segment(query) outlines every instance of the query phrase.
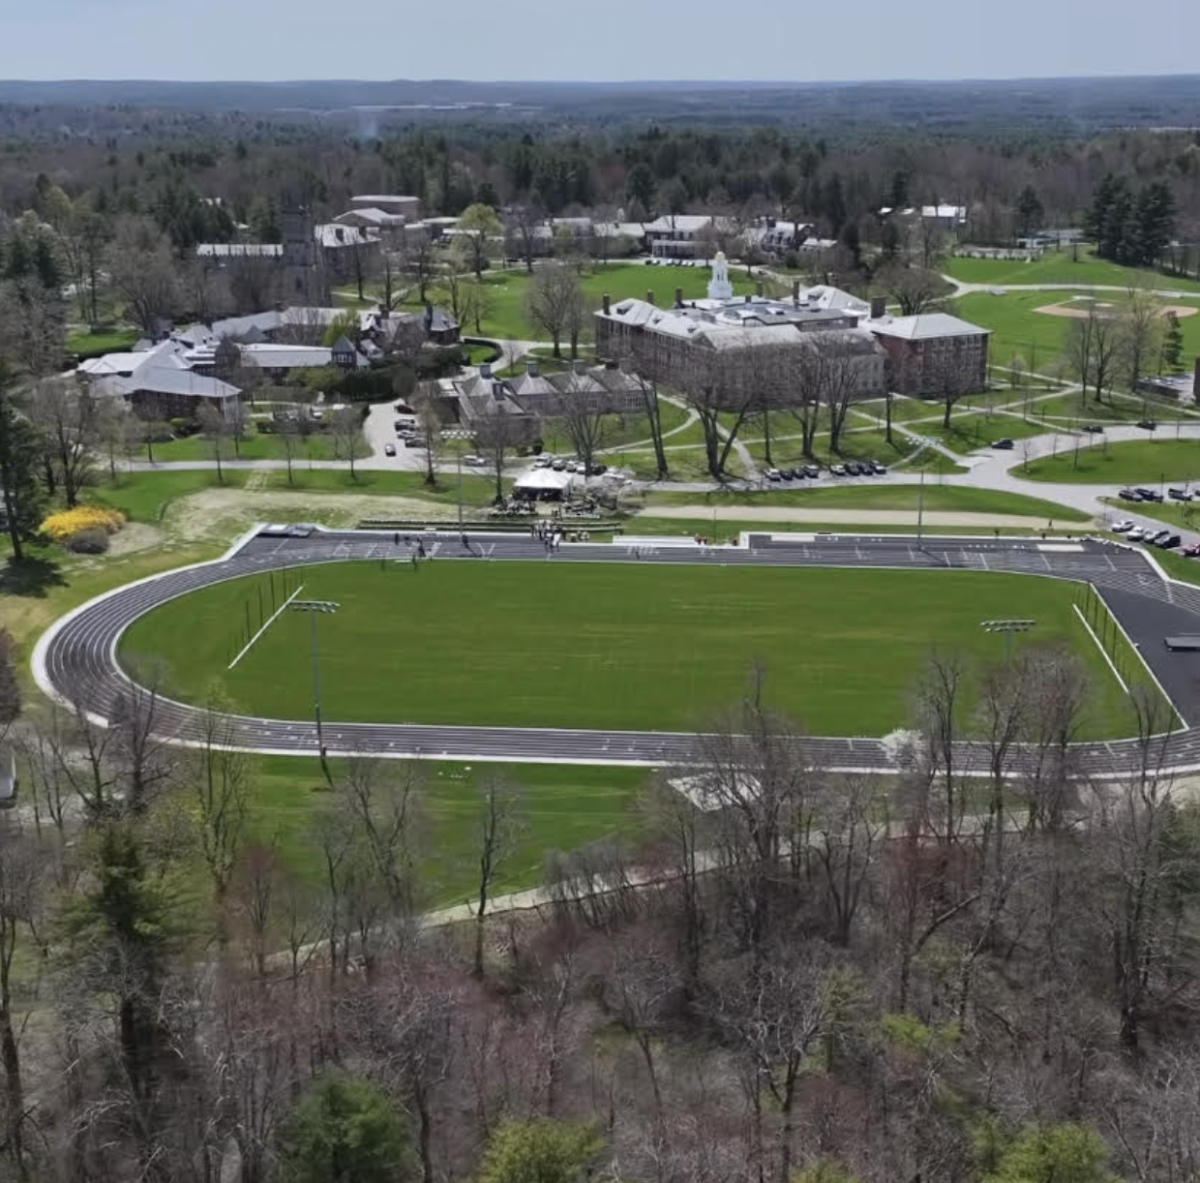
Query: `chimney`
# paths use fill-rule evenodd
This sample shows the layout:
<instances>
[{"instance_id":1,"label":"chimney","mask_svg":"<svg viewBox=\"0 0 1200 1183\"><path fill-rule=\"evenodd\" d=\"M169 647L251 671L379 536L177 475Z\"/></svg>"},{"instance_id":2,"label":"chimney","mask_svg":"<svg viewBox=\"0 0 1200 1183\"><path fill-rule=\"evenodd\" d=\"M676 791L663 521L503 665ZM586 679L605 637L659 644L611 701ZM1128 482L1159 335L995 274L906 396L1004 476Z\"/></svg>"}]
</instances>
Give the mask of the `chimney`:
<instances>
[{"instance_id":1,"label":"chimney","mask_svg":"<svg viewBox=\"0 0 1200 1183\"><path fill-rule=\"evenodd\" d=\"M654 304L654 293L652 289L647 290L646 297L646 302L652 305Z\"/></svg>"},{"instance_id":2,"label":"chimney","mask_svg":"<svg viewBox=\"0 0 1200 1183\"><path fill-rule=\"evenodd\" d=\"M611 303L610 294L606 292L603 294L602 299L603 313L609 316Z\"/></svg>"},{"instance_id":3,"label":"chimney","mask_svg":"<svg viewBox=\"0 0 1200 1183\"><path fill-rule=\"evenodd\" d=\"M479 370L479 377L486 380L492 378L492 370L491 363L480 363Z\"/></svg>"},{"instance_id":4,"label":"chimney","mask_svg":"<svg viewBox=\"0 0 1200 1183\"><path fill-rule=\"evenodd\" d=\"M870 305L870 313L871 319L875 320L882 319L886 314L886 297L876 296L871 298Z\"/></svg>"},{"instance_id":5,"label":"chimney","mask_svg":"<svg viewBox=\"0 0 1200 1183\"><path fill-rule=\"evenodd\" d=\"M683 291L682 287L677 287L675 290L675 298L674 307L678 309L683 307Z\"/></svg>"},{"instance_id":6,"label":"chimney","mask_svg":"<svg viewBox=\"0 0 1200 1183\"><path fill-rule=\"evenodd\" d=\"M792 298L794 305L799 305L800 297L800 282L797 280L792 283Z\"/></svg>"},{"instance_id":7,"label":"chimney","mask_svg":"<svg viewBox=\"0 0 1200 1183\"><path fill-rule=\"evenodd\" d=\"M537 360L531 360L526 363L526 372L531 377L537 377L539 374L539 368Z\"/></svg>"},{"instance_id":8,"label":"chimney","mask_svg":"<svg viewBox=\"0 0 1200 1183\"><path fill-rule=\"evenodd\" d=\"M763 298L765 294L764 282L759 281L756 285L756 291L755 293L758 298Z\"/></svg>"}]
</instances>

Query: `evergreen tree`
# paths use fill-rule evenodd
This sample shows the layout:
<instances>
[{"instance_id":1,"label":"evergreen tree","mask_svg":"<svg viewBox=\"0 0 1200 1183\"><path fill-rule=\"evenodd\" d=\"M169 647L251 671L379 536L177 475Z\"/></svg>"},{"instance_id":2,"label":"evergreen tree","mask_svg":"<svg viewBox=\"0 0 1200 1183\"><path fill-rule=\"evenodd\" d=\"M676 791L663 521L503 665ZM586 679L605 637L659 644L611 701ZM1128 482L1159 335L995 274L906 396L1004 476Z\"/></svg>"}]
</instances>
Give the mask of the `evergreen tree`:
<instances>
[{"instance_id":1,"label":"evergreen tree","mask_svg":"<svg viewBox=\"0 0 1200 1183\"><path fill-rule=\"evenodd\" d=\"M629 170L626 180L626 190L628 199L639 204L644 211L648 211L652 206L655 190L655 179L649 167L643 162L638 162Z\"/></svg>"},{"instance_id":2,"label":"evergreen tree","mask_svg":"<svg viewBox=\"0 0 1200 1183\"><path fill-rule=\"evenodd\" d=\"M298 1103L282 1131L279 1149L281 1183L402 1183L408 1172L404 1169L409 1149L409 1136L395 1104L376 1086L367 1081L343 1076L330 1076L318 1081Z\"/></svg>"},{"instance_id":3,"label":"evergreen tree","mask_svg":"<svg viewBox=\"0 0 1200 1183\"><path fill-rule=\"evenodd\" d=\"M1161 182L1154 182L1144 187L1139 193L1133 217L1136 225L1136 257L1133 261L1142 266L1155 266L1174 233L1174 199L1168 186Z\"/></svg>"},{"instance_id":4,"label":"evergreen tree","mask_svg":"<svg viewBox=\"0 0 1200 1183\"><path fill-rule=\"evenodd\" d=\"M1044 210L1041 200L1033 186L1027 184L1019 195L1016 208L1018 230L1022 236L1027 236L1043 222Z\"/></svg>"},{"instance_id":5,"label":"evergreen tree","mask_svg":"<svg viewBox=\"0 0 1200 1183\"><path fill-rule=\"evenodd\" d=\"M835 173L824 187L822 195L822 213L828 223L832 237L839 237L847 215L845 199L840 175Z\"/></svg>"},{"instance_id":6,"label":"evergreen tree","mask_svg":"<svg viewBox=\"0 0 1200 1183\"><path fill-rule=\"evenodd\" d=\"M15 375L0 358L0 507L3 511L5 525L13 550L13 558L18 562L24 559L24 543L35 536L42 520L43 498L36 471L41 450L34 430L15 405Z\"/></svg>"},{"instance_id":7,"label":"evergreen tree","mask_svg":"<svg viewBox=\"0 0 1200 1183\"><path fill-rule=\"evenodd\" d=\"M1174 371L1181 368L1183 348L1183 335L1177 314L1173 311L1169 311L1166 315L1166 323L1163 336L1161 352L1161 363L1160 370L1163 366Z\"/></svg>"}]
</instances>

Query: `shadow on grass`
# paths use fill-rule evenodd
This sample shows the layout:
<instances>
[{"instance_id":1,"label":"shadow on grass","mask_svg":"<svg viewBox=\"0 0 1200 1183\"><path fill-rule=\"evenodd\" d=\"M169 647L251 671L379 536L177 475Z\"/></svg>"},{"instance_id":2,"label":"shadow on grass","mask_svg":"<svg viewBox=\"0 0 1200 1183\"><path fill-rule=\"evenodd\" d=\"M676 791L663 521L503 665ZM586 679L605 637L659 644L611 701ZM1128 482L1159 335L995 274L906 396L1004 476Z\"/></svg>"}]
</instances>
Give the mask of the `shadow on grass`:
<instances>
[{"instance_id":1,"label":"shadow on grass","mask_svg":"<svg viewBox=\"0 0 1200 1183\"><path fill-rule=\"evenodd\" d=\"M45 597L49 589L67 586L67 580L62 573L59 563L55 560L35 555L28 555L19 562L9 557L0 570L0 594L6 594L40 598Z\"/></svg>"}]
</instances>

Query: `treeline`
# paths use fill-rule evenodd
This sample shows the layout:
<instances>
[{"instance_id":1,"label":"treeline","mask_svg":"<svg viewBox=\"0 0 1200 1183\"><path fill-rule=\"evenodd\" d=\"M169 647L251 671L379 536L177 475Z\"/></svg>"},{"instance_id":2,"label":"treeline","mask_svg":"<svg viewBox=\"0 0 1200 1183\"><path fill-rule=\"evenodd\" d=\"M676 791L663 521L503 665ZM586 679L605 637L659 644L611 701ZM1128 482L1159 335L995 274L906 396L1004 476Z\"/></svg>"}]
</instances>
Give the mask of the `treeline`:
<instances>
[{"instance_id":1,"label":"treeline","mask_svg":"<svg viewBox=\"0 0 1200 1183\"><path fill-rule=\"evenodd\" d=\"M258 765L230 748L224 701L213 696L190 750L161 743L161 699L130 685L108 730L67 706L22 712L15 679L0 677L0 724L23 753L25 807L0 830L0 1057L4 1177L46 1183L138 1178L164 1183L578 1182L610 1178L652 1183L1024 1183L1188 1180L1200 1145L1200 1027L1197 1023L1198 816L1159 766L1164 719L1156 700L1135 695L1142 758L1127 780L1090 781L1076 764L1072 741L1087 722L1091 691L1081 666L1065 653L1031 647L998 667L971 668L947 653L932 658L913 689L911 727L887 740L899 771L883 779L830 772L793 721L773 710L759 670L736 707L705 726L687 766L649 778L629 838L547 855L541 895L513 914L496 893L521 864L529 809L520 785L500 768L482 774L473 791L469 906L425 922L438 877L426 811L437 807L427 765L351 760L296 778L313 812L299 843L251 824Z\"/></svg>"},{"instance_id":2,"label":"treeline","mask_svg":"<svg viewBox=\"0 0 1200 1183\"><path fill-rule=\"evenodd\" d=\"M1106 175L1125 179L1134 191L1153 182L1170 190L1182 235L1192 240L1200 223L1200 133L1127 131L1086 139L1047 140L1019 132L997 139L943 141L904 129L868 143L845 141L832 128L804 131L749 125L692 130L663 123L619 123L610 129L563 132L508 123L450 124L364 139L312 127L276 127L266 123L235 133L213 130L191 141L164 137L137 145L75 141L15 146L0 159L0 209L15 218L53 183L73 201L84 195L100 215L128 213L152 216L181 251L203 238L227 238L234 225L249 225L256 238L274 240L278 205L288 200L309 205L319 217L341 212L354 192L404 192L419 195L431 213L457 214L474 202L495 206L532 202L551 215L592 208L637 218L698 208L811 219L833 238L847 221L859 222L885 205L952 203L971 207L972 240L1005 242L1030 221L1017 210L1022 191L1031 187L1050 226L1079 225Z\"/></svg>"}]
</instances>

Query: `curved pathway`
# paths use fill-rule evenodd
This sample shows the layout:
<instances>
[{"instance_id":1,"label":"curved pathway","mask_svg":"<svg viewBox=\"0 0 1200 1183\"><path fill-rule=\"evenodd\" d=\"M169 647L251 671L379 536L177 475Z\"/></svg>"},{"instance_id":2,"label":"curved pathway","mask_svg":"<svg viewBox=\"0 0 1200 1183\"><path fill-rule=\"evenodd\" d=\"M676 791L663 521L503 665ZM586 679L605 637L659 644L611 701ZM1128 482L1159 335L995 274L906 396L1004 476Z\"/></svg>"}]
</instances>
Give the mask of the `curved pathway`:
<instances>
[{"instance_id":1,"label":"curved pathway","mask_svg":"<svg viewBox=\"0 0 1200 1183\"><path fill-rule=\"evenodd\" d=\"M1200 654L1163 655L1163 632L1200 631L1200 588L1167 582L1139 551L1098 541L1063 544L975 539L929 539L923 544L897 537L773 541L769 536L754 536L742 547L633 546L617 543L568 545L550 559L539 542L525 535L489 536L468 555L455 532L426 532L423 537L438 559L561 562L649 561L760 566L842 566L1006 571L1093 582L1150 661L1161 684L1189 721L1200 721L1200 707L1192 690L1200 681ZM121 635L132 621L160 603L217 582L257 572L312 563L403 557L387 533L319 531L305 540L249 535L220 560L164 573L105 594L64 616L39 639L32 666L41 689L107 724L132 686L115 657ZM656 765L690 761L696 737L678 732L332 722L323 727L329 754L538 762ZM1121 775L1148 763L1177 770L1200 768L1200 733L1184 726L1143 746L1132 740L1073 745L1073 769L1097 777ZM316 728L309 721L228 716L229 742L251 752L316 755ZM804 739L807 757L832 770L887 772L896 769L890 749L879 738L847 737ZM202 711L176 702L162 701L156 714L156 730L172 743L195 743L202 733ZM961 768L986 768L986 752L966 742L955 756Z\"/></svg>"}]
</instances>

